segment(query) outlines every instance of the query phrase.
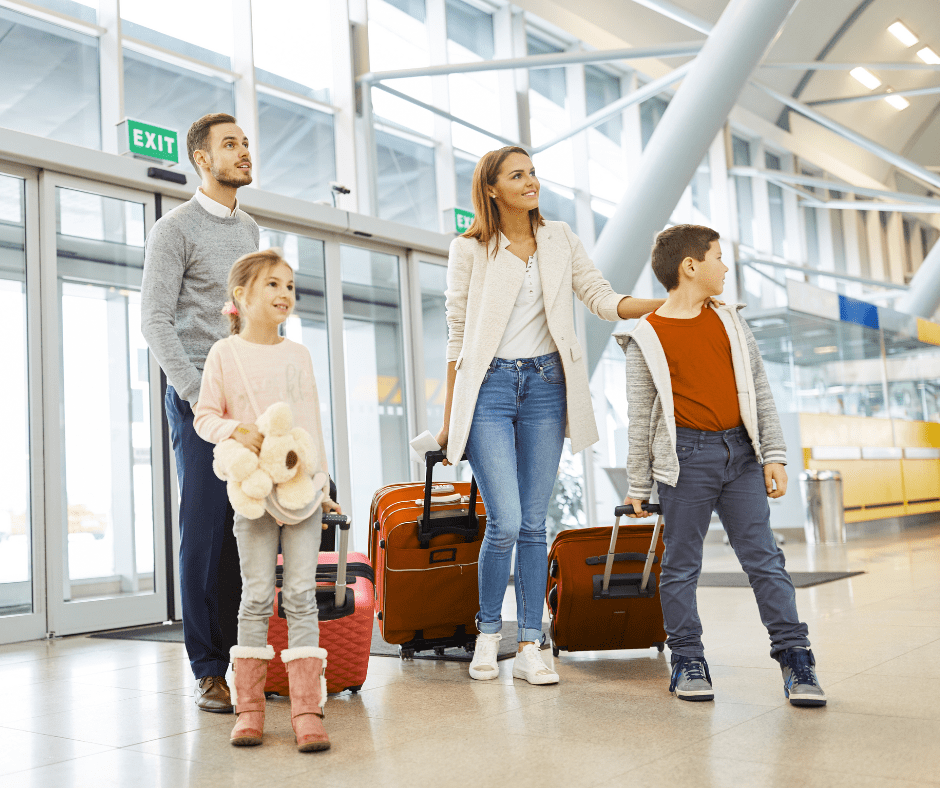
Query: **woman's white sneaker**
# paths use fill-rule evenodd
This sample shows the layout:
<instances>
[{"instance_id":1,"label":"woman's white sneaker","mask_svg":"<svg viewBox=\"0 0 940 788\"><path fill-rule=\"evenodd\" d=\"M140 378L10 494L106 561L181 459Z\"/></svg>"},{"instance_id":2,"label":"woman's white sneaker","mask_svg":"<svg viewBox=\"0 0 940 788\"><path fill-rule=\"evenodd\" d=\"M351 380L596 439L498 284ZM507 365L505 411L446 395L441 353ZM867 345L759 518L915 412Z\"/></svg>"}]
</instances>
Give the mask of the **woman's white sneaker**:
<instances>
[{"instance_id":1,"label":"woman's white sneaker","mask_svg":"<svg viewBox=\"0 0 940 788\"><path fill-rule=\"evenodd\" d=\"M471 677L478 680L487 680L497 678L499 674L498 663L497 659L501 635L480 633L477 637L475 646L474 655L470 664L469 672Z\"/></svg>"},{"instance_id":2,"label":"woman's white sneaker","mask_svg":"<svg viewBox=\"0 0 940 788\"><path fill-rule=\"evenodd\" d=\"M524 679L531 684L539 685L559 683L559 675L547 666L543 660L539 646L533 643L529 643L515 657L512 673L513 677Z\"/></svg>"}]
</instances>

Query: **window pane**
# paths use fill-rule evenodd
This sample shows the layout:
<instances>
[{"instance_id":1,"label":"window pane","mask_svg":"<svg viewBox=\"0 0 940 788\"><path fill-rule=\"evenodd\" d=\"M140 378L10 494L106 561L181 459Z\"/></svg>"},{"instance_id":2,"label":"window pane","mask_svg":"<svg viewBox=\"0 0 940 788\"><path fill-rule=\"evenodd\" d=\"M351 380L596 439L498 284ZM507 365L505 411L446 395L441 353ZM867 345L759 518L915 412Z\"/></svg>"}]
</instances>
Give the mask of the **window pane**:
<instances>
[{"instance_id":1,"label":"window pane","mask_svg":"<svg viewBox=\"0 0 940 788\"><path fill-rule=\"evenodd\" d=\"M230 69L233 44L233 15L231 0L200 0L196 3L189 0L162 0L158 3L151 0L121 0L122 34L223 68Z\"/></svg>"},{"instance_id":2,"label":"window pane","mask_svg":"<svg viewBox=\"0 0 940 788\"><path fill-rule=\"evenodd\" d=\"M293 341L303 344L311 353L319 398L319 405L328 465L331 476L335 480L334 448L332 428L331 384L325 296L324 245L322 241L294 234L261 227L260 249L280 248L283 256L294 270L296 299L295 310L286 323L286 336Z\"/></svg>"},{"instance_id":3,"label":"window pane","mask_svg":"<svg viewBox=\"0 0 940 788\"><path fill-rule=\"evenodd\" d=\"M379 217L434 231L439 229L434 156L433 148L388 133L376 131L376 140L378 167L377 174Z\"/></svg>"},{"instance_id":4,"label":"window pane","mask_svg":"<svg viewBox=\"0 0 940 788\"><path fill-rule=\"evenodd\" d=\"M24 183L21 179L0 174L0 322L4 339L0 346L0 369L4 369L4 384L0 389L0 408L5 415L4 451L0 455L0 616L32 613L29 442L29 406L27 374L25 228Z\"/></svg>"},{"instance_id":5,"label":"window pane","mask_svg":"<svg viewBox=\"0 0 940 788\"><path fill-rule=\"evenodd\" d=\"M735 181L740 239L738 240L744 245L754 248L754 212L752 186L751 179L747 177L736 176ZM735 166L751 166L750 144L745 140L732 135L732 142L733 162Z\"/></svg>"},{"instance_id":6,"label":"window pane","mask_svg":"<svg viewBox=\"0 0 940 788\"><path fill-rule=\"evenodd\" d=\"M331 199L330 182L336 179L335 150L332 115L258 92L261 161L260 172L260 188L295 197L310 200Z\"/></svg>"},{"instance_id":7,"label":"window pane","mask_svg":"<svg viewBox=\"0 0 940 788\"><path fill-rule=\"evenodd\" d=\"M98 47L97 39L46 23L0 7L0 71L3 87L0 96L0 126L94 149L101 149Z\"/></svg>"},{"instance_id":8,"label":"window pane","mask_svg":"<svg viewBox=\"0 0 940 788\"><path fill-rule=\"evenodd\" d=\"M329 103L332 83L332 66L331 27L329 21L329 0L266 0L261 3L252 3L253 50L257 81L310 96L325 103ZM285 19L290 19L290 24L285 24Z\"/></svg>"},{"instance_id":9,"label":"window pane","mask_svg":"<svg viewBox=\"0 0 940 788\"><path fill-rule=\"evenodd\" d=\"M127 117L175 130L182 146L179 168L186 173L198 175L192 168L185 151L185 141L189 128L195 120L208 113L221 112L234 114L234 99L232 85L222 80L202 75L126 49L123 56L124 73L125 113ZM258 141L250 140L250 145L256 145Z\"/></svg>"},{"instance_id":10,"label":"window pane","mask_svg":"<svg viewBox=\"0 0 940 788\"><path fill-rule=\"evenodd\" d=\"M547 142L571 125L567 104L567 92L564 68L529 70L530 86L529 96L530 110L530 129L532 144L537 146ZM538 176L568 186L574 186L573 149L570 139L555 145L533 158ZM563 50L529 35L527 39L529 55L534 55L558 52Z\"/></svg>"},{"instance_id":11,"label":"window pane","mask_svg":"<svg viewBox=\"0 0 940 788\"><path fill-rule=\"evenodd\" d=\"M772 249L774 256L787 257L786 227L783 188L769 181L767 187L770 212ZM769 152L765 152L765 165L768 170L782 170L780 157Z\"/></svg>"},{"instance_id":12,"label":"window pane","mask_svg":"<svg viewBox=\"0 0 940 788\"><path fill-rule=\"evenodd\" d=\"M98 4L97 0L30 0L31 4L47 9L93 24L97 23L97 12Z\"/></svg>"},{"instance_id":13,"label":"window pane","mask_svg":"<svg viewBox=\"0 0 940 788\"><path fill-rule=\"evenodd\" d=\"M645 148L651 138L656 127L662 118L668 105L668 101L658 97L654 97L645 101L640 104L641 126L641 137L642 147Z\"/></svg>"},{"instance_id":14,"label":"window pane","mask_svg":"<svg viewBox=\"0 0 940 788\"><path fill-rule=\"evenodd\" d=\"M534 69L529 71L529 80L531 90L559 106L564 107L566 103L566 88L565 67ZM561 48L550 44L532 36L527 36L527 43L528 55L537 55L563 52Z\"/></svg>"},{"instance_id":15,"label":"window pane","mask_svg":"<svg viewBox=\"0 0 940 788\"><path fill-rule=\"evenodd\" d=\"M585 70L586 90L586 109L589 116L617 100L621 97L620 79L594 66L587 66ZM595 128L600 133L607 137L619 146L621 142L622 126L622 115L619 114Z\"/></svg>"},{"instance_id":16,"label":"window pane","mask_svg":"<svg viewBox=\"0 0 940 788\"><path fill-rule=\"evenodd\" d=\"M344 245L341 249L344 309L344 351L346 360L346 383L352 486L354 543L361 549L367 544L369 506L374 492L385 484L408 479L410 475L407 460L408 440L404 390L402 324L399 283L399 259L395 256Z\"/></svg>"},{"instance_id":17,"label":"window pane","mask_svg":"<svg viewBox=\"0 0 940 788\"><path fill-rule=\"evenodd\" d=\"M452 63L473 62L492 58L494 49L492 16L459 0L447 0L448 60ZM463 74L453 74L448 76L450 112L456 116L470 121L480 126L498 131L500 126L498 114L493 113L499 106L498 83L499 77L495 71ZM455 147L479 156L502 145L498 141L460 125L452 124L452 139ZM488 122L480 123L481 117L486 117Z\"/></svg>"},{"instance_id":18,"label":"window pane","mask_svg":"<svg viewBox=\"0 0 940 788\"><path fill-rule=\"evenodd\" d=\"M711 176L708 154L705 157L698 167L693 177L690 185L693 207L696 209L707 219L711 219L710 208Z\"/></svg>"},{"instance_id":19,"label":"window pane","mask_svg":"<svg viewBox=\"0 0 940 788\"><path fill-rule=\"evenodd\" d=\"M564 195L558 191L553 189L542 182L539 194L539 209L545 219L556 221L566 221L573 231L577 232L575 213L575 205L573 197Z\"/></svg>"},{"instance_id":20,"label":"window pane","mask_svg":"<svg viewBox=\"0 0 940 788\"><path fill-rule=\"evenodd\" d=\"M425 24L424 0L368 0L370 69L374 72L396 69L421 67L430 65L429 41ZM420 133L430 135L434 130L433 116L427 111L418 109L410 103L373 88L371 95L376 117L390 120ZM428 103L432 102L430 78L394 79L394 89Z\"/></svg>"},{"instance_id":21,"label":"window pane","mask_svg":"<svg viewBox=\"0 0 940 788\"><path fill-rule=\"evenodd\" d=\"M149 353L140 331L140 282L144 258L143 205L57 187L57 267L60 292L61 322L64 470L62 515L68 522L66 600L154 592L154 536L151 449Z\"/></svg>"},{"instance_id":22,"label":"window pane","mask_svg":"<svg viewBox=\"0 0 940 788\"><path fill-rule=\"evenodd\" d=\"M477 163L466 159L456 155L455 160L456 188L457 196L457 207L470 211L474 210L472 199L472 178Z\"/></svg>"},{"instance_id":23,"label":"window pane","mask_svg":"<svg viewBox=\"0 0 940 788\"><path fill-rule=\"evenodd\" d=\"M492 15L485 12L460 0L446 0L447 29L448 39L462 48L474 53L481 59L492 59L494 55L493 20Z\"/></svg>"}]
</instances>

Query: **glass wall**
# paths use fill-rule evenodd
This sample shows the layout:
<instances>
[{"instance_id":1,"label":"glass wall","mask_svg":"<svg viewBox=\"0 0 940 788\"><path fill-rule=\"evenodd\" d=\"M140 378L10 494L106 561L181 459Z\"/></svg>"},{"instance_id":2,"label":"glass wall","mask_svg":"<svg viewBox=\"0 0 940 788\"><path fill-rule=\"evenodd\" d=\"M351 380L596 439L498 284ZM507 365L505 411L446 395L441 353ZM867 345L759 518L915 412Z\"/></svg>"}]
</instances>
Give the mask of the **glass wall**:
<instances>
[{"instance_id":1,"label":"glass wall","mask_svg":"<svg viewBox=\"0 0 940 788\"><path fill-rule=\"evenodd\" d=\"M410 477L407 454L409 440L404 379L404 356L399 261L397 256L344 245L341 249L344 327L344 354L346 361L347 413L353 508L352 514L355 544L360 546L366 545L369 506L374 492L384 485Z\"/></svg>"},{"instance_id":2,"label":"glass wall","mask_svg":"<svg viewBox=\"0 0 940 788\"><path fill-rule=\"evenodd\" d=\"M181 147L179 169L198 178L188 159L185 146L187 132L194 121L211 112L235 113L233 85L221 79L204 75L157 59L153 57L125 49L123 58L124 68L125 116L177 131Z\"/></svg>"},{"instance_id":3,"label":"glass wall","mask_svg":"<svg viewBox=\"0 0 940 788\"><path fill-rule=\"evenodd\" d=\"M0 174L0 319L4 340L0 345L0 369L4 369L4 384L0 389L0 409L5 415L4 450L0 456L0 616L29 613L33 610L31 550L29 411L29 394L27 374L26 299L26 244L25 187L22 179Z\"/></svg>"},{"instance_id":4,"label":"glass wall","mask_svg":"<svg viewBox=\"0 0 940 788\"><path fill-rule=\"evenodd\" d=\"M434 152L433 147L383 131L376 131L377 167L377 199L380 217L405 224L435 231L439 228Z\"/></svg>"},{"instance_id":5,"label":"glass wall","mask_svg":"<svg viewBox=\"0 0 940 788\"><path fill-rule=\"evenodd\" d=\"M330 182L336 180L336 165L333 120L332 115L258 91L258 102L260 141L260 187L281 194L311 201L331 199Z\"/></svg>"},{"instance_id":6,"label":"glass wall","mask_svg":"<svg viewBox=\"0 0 940 788\"><path fill-rule=\"evenodd\" d=\"M56 191L56 211L61 340L63 423L63 516L68 520L64 600L152 592L154 588L154 536L151 446L149 352L140 330L140 286L144 247L144 210L141 204L58 187Z\"/></svg>"},{"instance_id":7,"label":"glass wall","mask_svg":"<svg viewBox=\"0 0 940 788\"><path fill-rule=\"evenodd\" d=\"M125 38L135 39L225 69L231 69L233 45L233 14L231 0L200 0L196 3L186 0L162 0L159 4L147 0L121 0L122 34Z\"/></svg>"},{"instance_id":8,"label":"glass wall","mask_svg":"<svg viewBox=\"0 0 940 788\"><path fill-rule=\"evenodd\" d=\"M734 179L738 220L739 239L740 243L751 248L755 247L754 232L754 204L751 178L737 175ZM733 134L732 143L733 162L735 166L751 167L751 155L749 142Z\"/></svg>"},{"instance_id":9,"label":"glass wall","mask_svg":"<svg viewBox=\"0 0 940 788\"><path fill-rule=\"evenodd\" d=\"M784 195L782 187L772 182L767 182L768 201L770 212L770 223L772 252L776 257L787 257L786 216L785 212ZM765 165L768 170L781 170L781 160L779 156L766 151L765 156Z\"/></svg>"},{"instance_id":10,"label":"glass wall","mask_svg":"<svg viewBox=\"0 0 940 788\"><path fill-rule=\"evenodd\" d=\"M98 41L93 37L76 32L0 7L0 72L3 86L0 101L0 126L90 148L101 149L101 112L99 86Z\"/></svg>"},{"instance_id":11,"label":"glass wall","mask_svg":"<svg viewBox=\"0 0 940 788\"><path fill-rule=\"evenodd\" d=\"M318 392L320 414L328 465L331 475L335 480L335 466L331 388L331 369L328 348L328 338L324 260L324 243L317 239L262 227L259 249L278 248L294 271L296 302L294 312L286 324L285 331L288 338L305 346L311 354Z\"/></svg>"}]
</instances>

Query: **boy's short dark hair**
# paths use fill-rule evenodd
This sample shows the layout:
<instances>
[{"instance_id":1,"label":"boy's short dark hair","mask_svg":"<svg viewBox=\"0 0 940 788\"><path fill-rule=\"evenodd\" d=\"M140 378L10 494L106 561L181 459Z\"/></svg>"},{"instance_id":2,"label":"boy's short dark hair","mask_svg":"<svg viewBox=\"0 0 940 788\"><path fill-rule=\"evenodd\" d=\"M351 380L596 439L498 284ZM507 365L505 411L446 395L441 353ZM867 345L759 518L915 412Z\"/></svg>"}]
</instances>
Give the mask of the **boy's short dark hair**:
<instances>
[{"instance_id":1,"label":"boy's short dark hair","mask_svg":"<svg viewBox=\"0 0 940 788\"><path fill-rule=\"evenodd\" d=\"M236 119L232 115L225 113L211 113L203 116L192 124L187 135L187 146L189 159L195 171L199 174L200 170L194 159L195 150L206 150L211 127L224 123L236 123Z\"/></svg>"},{"instance_id":2,"label":"boy's short dark hair","mask_svg":"<svg viewBox=\"0 0 940 788\"><path fill-rule=\"evenodd\" d=\"M654 274L667 291L673 291L679 284L679 265L687 257L700 261L704 259L712 242L720 239L719 233L712 228L696 225L683 224L668 228L657 235L652 250L652 267Z\"/></svg>"}]
</instances>

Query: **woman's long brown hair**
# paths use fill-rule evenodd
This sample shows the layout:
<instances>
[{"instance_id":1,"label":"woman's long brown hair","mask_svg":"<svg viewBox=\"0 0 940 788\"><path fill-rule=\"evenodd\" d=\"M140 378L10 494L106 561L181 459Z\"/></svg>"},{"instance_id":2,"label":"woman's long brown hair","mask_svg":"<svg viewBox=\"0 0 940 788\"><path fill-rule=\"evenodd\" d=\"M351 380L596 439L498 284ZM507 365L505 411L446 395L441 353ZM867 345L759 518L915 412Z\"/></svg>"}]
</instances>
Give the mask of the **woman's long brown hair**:
<instances>
[{"instance_id":1,"label":"woman's long brown hair","mask_svg":"<svg viewBox=\"0 0 940 788\"><path fill-rule=\"evenodd\" d=\"M491 198L487 190L496 184L501 167L506 158L513 153L519 153L529 157L529 152L519 146L507 146L483 155L476 166L472 181L472 199L475 212L474 221L462 237L473 238L488 248L493 241L498 241L500 229L500 215L496 200ZM529 211L533 232L539 226L544 225L544 220L537 207ZM499 244L494 242L493 247L494 257Z\"/></svg>"}]
</instances>

